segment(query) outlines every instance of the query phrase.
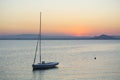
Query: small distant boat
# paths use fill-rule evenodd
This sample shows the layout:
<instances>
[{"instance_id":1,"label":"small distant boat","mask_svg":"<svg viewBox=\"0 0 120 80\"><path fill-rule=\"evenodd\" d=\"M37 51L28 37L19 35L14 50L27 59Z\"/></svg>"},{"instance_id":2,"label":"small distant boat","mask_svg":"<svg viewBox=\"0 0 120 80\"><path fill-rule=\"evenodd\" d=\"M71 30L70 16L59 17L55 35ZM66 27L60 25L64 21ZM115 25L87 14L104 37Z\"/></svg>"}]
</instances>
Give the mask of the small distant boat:
<instances>
[{"instance_id":1,"label":"small distant boat","mask_svg":"<svg viewBox=\"0 0 120 80\"><path fill-rule=\"evenodd\" d=\"M40 24L39 37L37 41L37 43L36 47L34 60L32 65L33 69L33 70L38 69L42 70L40 69L46 69L55 68L57 64L58 65L60 63L56 62L49 62L45 63L47 62L41 60L41 11L40 14ZM40 61L39 59L40 62L36 64L35 63L38 49L39 46Z\"/></svg>"}]
</instances>

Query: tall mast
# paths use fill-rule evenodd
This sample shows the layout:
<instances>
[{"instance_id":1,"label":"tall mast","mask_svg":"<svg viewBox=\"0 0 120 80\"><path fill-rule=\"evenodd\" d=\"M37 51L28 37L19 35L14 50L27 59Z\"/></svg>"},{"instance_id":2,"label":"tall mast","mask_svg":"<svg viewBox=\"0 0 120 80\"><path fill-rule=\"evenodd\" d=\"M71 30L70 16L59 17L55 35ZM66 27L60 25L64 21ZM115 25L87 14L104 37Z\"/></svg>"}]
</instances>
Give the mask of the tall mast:
<instances>
[{"instance_id":1,"label":"tall mast","mask_svg":"<svg viewBox=\"0 0 120 80\"><path fill-rule=\"evenodd\" d=\"M41 15L42 13L40 11L40 23L39 36L39 40L40 38L39 43L39 48L40 60L40 64L41 62Z\"/></svg>"}]
</instances>

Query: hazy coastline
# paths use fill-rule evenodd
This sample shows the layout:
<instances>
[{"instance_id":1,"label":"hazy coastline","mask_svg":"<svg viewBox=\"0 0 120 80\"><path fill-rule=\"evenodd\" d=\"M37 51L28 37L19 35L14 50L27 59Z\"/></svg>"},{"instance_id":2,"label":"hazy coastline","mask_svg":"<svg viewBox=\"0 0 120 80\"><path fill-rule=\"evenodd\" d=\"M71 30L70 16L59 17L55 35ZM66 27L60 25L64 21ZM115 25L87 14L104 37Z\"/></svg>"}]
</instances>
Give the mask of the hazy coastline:
<instances>
[{"instance_id":1,"label":"hazy coastline","mask_svg":"<svg viewBox=\"0 0 120 80\"><path fill-rule=\"evenodd\" d=\"M120 40L120 36L112 36L104 34L97 36L59 36L55 35L57 36L42 35L42 40ZM38 39L38 35L36 34L21 34L17 35L2 35L0 36L0 40L37 40Z\"/></svg>"}]
</instances>

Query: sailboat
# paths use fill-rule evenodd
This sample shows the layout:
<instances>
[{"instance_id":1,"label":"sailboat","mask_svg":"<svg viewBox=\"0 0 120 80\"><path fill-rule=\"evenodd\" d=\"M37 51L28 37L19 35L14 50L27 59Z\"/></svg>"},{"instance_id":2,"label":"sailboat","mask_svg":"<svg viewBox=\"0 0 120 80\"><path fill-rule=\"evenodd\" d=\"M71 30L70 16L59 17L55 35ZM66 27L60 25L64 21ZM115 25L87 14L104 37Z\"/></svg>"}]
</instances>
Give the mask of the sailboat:
<instances>
[{"instance_id":1,"label":"sailboat","mask_svg":"<svg viewBox=\"0 0 120 80\"><path fill-rule=\"evenodd\" d=\"M59 62L46 62L41 60L41 55L42 57L41 52L41 15L42 13L40 11L40 27L39 34L36 47L34 60L32 65L33 69L33 70L38 69L43 70L41 69L46 69L55 68L57 64L58 66ZM36 63L36 58L38 50L39 49L39 56L40 60L39 58L39 63L36 64L35 61ZM40 48L38 48L38 47L39 47Z\"/></svg>"}]
</instances>

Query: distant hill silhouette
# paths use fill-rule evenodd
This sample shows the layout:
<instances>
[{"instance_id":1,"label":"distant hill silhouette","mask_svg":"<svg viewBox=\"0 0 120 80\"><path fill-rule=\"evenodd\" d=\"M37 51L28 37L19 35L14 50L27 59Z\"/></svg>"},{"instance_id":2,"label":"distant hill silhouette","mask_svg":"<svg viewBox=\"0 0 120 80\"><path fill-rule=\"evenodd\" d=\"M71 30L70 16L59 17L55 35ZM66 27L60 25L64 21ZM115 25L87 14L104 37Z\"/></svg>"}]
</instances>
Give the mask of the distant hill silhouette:
<instances>
[{"instance_id":1,"label":"distant hill silhouette","mask_svg":"<svg viewBox=\"0 0 120 80\"><path fill-rule=\"evenodd\" d=\"M109 36L104 34L102 35L93 37L92 39L120 39L115 37L116 36Z\"/></svg>"},{"instance_id":2,"label":"distant hill silhouette","mask_svg":"<svg viewBox=\"0 0 120 80\"><path fill-rule=\"evenodd\" d=\"M13 40L11 39L16 40L23 40L26 39L24 40L29 39L27 40L31 39L29 40L33 39L37 39L38 37L38 35L34 34L20 34L18 35L1 35L0 38L2 40Z\"/></svg>"},{"instance_id":3,"label":"distant hill silhouette","mask_svg":"<svg viewBox=\"0 0 120 80\"><path fill-rule=\"evenodd\" d=\"M98 36L94 36L90 37L92 36L86 36L88 37L84 36L80 37L67 35L57 35L59 36L55 35L56 36L49 35L42 35L42 39L49 40L120 40L120 36L111 36L103 34ZM0 40L37 40L38 39L38 35L36 34L21 34L17 35L2 35L0 36Z\"/></svg>"}]
</instances>

